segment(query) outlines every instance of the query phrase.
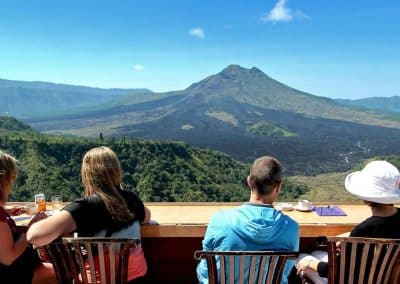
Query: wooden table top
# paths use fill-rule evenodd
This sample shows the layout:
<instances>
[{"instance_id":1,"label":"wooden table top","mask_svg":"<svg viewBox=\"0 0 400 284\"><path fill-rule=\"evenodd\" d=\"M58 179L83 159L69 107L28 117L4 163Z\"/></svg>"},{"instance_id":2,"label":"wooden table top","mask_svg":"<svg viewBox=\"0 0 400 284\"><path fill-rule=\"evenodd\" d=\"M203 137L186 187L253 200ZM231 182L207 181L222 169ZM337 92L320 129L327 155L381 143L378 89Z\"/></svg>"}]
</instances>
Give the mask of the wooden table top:
<instances>
[{"instance_id":1,"label":"wooden table top","mask_svg":"<svg viewBox=\"0 0 400 284\"><path fill-rule=\"evenodd\" d=\"M146 225L142 226L142 237L203 237L208 223L213 214L217 211L232 208L239 206L242 203L146 203L145 205L151 210L152 220L156 221L159 225ZM355 225L372 215L367 205L341 204L339 206L348 216L320 216L314 212L285 211L285 213L299 223L301 236L306 237L325 235L335 235L350 231ZM8 203L10 205L25 204L27 203Z\"/></svg>"},{"instance_id":2,"label":"wooden table top","mask_svg":"<svg viewBox=\"0 0 400 284\"><path fill-rule=\"evenodd\" d=\"M203 203L181 203L177 204L173 203L147 203L146 206L152 211L152 219L163 225L177 224L188 225L203 225L207 224L213 214L217 211L232 208L239 206L242 203ZM300 224L357 224L371 215L370 209L365 205L350 205L338 205L348 216L320 216L314 212L284 211L284 214L288 215Z\"/></svg>"},{"instance_id":3,"label":"wooden table top","mask_svg":"<svg viewBox=\"0 0 400 284\"><path fill-rule=\"evenodd\" d=\"M165 236L174 237L181 236L196 237L204 235L208 222L213 214L217 211L232 208L239 206L242 203L150 203L146 204L152 213L152 219L158 222L160 226L142 226L142 235L146 237L158 237ZM365 205L344 204L339 206L348 216L320 216L314 212L285 211L284 213L292 218L299 223L301 236L308 237L323 235L335 235L350 231L356 225L372 215L370 209Z\"/></svg>"}]
</instances>

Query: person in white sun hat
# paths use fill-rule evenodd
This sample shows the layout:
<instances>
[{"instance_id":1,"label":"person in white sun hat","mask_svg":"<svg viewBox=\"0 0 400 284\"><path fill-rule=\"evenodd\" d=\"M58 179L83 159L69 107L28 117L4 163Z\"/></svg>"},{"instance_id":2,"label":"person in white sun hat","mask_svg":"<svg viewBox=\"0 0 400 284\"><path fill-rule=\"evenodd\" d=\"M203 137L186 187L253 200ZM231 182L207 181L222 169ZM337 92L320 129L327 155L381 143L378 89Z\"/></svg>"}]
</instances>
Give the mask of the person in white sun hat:
<instances>
[{"instance_id":1,"label":"person in white sun hat","mask_svg":"<svg viewBox=\"0 0 400 284\"><path fill-rule=\"evenodd\" d=\"M350 233L350 237L358 237L385 238L400 239L400 210L394 204L400 202L400 172L395 166L386 161L372 161L365 166L361 171L354 172L348 175L345 180L345 187L347 191L361 199L371 208L372 216L368 218L355 227ZM328 273L328 263L309 255L300 257L296 266L298 271L312 270L318 272L319 277L327 277ZM324 283L324 279L319 279L315 282ZM307 275L313 274L308 271Z\"/></svg>"}]
</instances>

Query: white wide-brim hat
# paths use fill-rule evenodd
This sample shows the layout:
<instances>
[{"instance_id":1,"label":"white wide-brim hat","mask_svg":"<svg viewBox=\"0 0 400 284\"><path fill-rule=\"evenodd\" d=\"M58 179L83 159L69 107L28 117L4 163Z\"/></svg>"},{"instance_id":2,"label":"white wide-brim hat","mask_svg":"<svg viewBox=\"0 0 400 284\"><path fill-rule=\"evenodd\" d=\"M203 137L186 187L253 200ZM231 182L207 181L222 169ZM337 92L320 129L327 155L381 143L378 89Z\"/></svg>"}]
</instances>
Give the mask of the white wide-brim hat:
<instances>
[{"instance_id":1,"label":"white wide-brim hat","mask_svg":"<svg viewBox=\"0 0 400 284\"><path fill-rule=\"evenodd\" d=\"M400 172L395 166L385 161L374 161L369 163L360 171L354 172L348 175L345 180L345 187L349 192L363 200L384 204L391 204L400 202Z\"/></svg>"}]
</instances>

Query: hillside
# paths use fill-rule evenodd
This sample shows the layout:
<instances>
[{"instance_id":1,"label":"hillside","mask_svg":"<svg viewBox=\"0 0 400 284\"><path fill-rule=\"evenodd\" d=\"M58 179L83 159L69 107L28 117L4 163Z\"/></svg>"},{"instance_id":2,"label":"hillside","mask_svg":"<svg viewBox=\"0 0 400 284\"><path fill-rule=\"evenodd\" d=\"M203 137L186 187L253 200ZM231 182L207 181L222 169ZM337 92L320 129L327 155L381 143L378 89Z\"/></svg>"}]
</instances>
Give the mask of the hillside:
<instances>
[{"instance_id":1,"label":"hillside","mask_svg":"<svg viewBox=\"0 0 400 284\"><path fill-rule=\"evenodd\" d=\"M289 178L292 183L307 187L309 191L301 197L316 202L361 202L358 198L352 195L345 190L344 183L345 177L350 173L354 171L360 170L369 162L373 160L387 160L398 168L400 168L400 157L398 154L397 156L375 157L364 161L348 171L344 172L322 174L314 177L298 176L293 176Z\"/></svg>"},{"instance_id":2,"label":"hillside","mask_svg":"<svg viewBox=\"0 0 400 284\"><path fill-rule=\"evenodd\" d=\"M375 97L359 99L354 100L342 99L338 99L334 100L344 105L351 106L359 107L362 108L388 112L400 112L400 96L393 96L391 97Z\"/></svg>"},{"instance_id":3,"label":"hillside","mask_svg":"<svg viewBox=\"0 0 400 284\"><path fill-rule=\"evenodd\" d=\"M0 114L5 114L20 117L39 117L51 115L59 115L62 113L76 113L78 108L82 108L81 111L87 111L91 107L97 106L120 98L125 96L139 94L151 94L151 91L147 89L107 89L95 88L43 82L29 82L0 79Z\"/></svg>"},{"instance_id":4,"label":"hillside","mask_svg":"<svg viewBox=\"0 0 400 284\"><path fill-rule=\"evenodd\" d=\"M185 143L175 142L164 143L153 141L142 141L124 138L107 140L78 138L69 138L58 136L49 136L26 130L19 121L4 117L0 117L0 125L7 125L7 129L0 129L0 149L15 156L18 160L19 167L17 184L11 195L11 200L26 201L32 200L35 193L44 192L48 197L58 194L62 195L65 201L74 199L82 195L83 190L80 179L80 172L81 160L85 152L94 146L105 145L110 147L118 154L124 174L123 179L125 188L134 191L145 201L243 201L248 199L249 193L246 187L246 177L250 166L234 160L225 154L208 149L203 150L191 147ZM304 187L299 187L286 181L282 200L293 200L308 190ZM11 125L12 120L16 125Z\"/></svg>"},{"instance_id":5,"label":"hillside","mask_svg":"<svg viewBox=\"0 0 400 284\"><path fill-rule=\"evenodd\" d=\"M137 138L182 141L198 147L215 149L226 153L241 161L248 162L259 156L267 154L279 157L284 164L288 174L313 175L324 172L341 171L349 169L363 159L378 155L399 154L400 121L370 111L366 112L343 106L331 99L310 95L287 86L271 78L257 68L246 69L236 65L230 65L219 73L208 77L181 91L153 94L159 99L130 104L128 98L118 102L114 101L109 107L73 116L41 120L27 120L34 128L46 133L69 134L90 137L97 137L101 131L106 137L133 137Z\"/></svg>"}]
</instances>

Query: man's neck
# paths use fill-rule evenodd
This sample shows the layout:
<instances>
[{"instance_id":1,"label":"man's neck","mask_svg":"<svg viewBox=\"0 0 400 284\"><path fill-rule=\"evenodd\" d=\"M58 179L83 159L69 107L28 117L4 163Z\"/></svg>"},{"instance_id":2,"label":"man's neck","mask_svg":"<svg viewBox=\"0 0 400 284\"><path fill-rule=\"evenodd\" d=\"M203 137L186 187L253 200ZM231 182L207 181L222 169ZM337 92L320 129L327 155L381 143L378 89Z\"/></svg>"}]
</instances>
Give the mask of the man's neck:
<instances>
[{"instance_id":1,"label":"man's neck","mask_svg":"<svg viewBox=\"0 0 400 284\"><path fill-rule=\"evenodd\" d=\"M272 205L274 201L274 199L270 196L263 196L252 194L251 195L249 201L249 203L262 204L267 204Z\"/></svg>"}]
</instances>

